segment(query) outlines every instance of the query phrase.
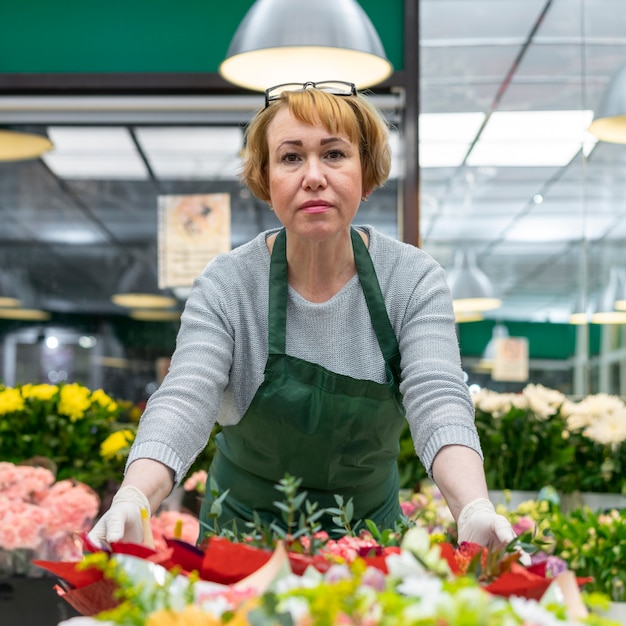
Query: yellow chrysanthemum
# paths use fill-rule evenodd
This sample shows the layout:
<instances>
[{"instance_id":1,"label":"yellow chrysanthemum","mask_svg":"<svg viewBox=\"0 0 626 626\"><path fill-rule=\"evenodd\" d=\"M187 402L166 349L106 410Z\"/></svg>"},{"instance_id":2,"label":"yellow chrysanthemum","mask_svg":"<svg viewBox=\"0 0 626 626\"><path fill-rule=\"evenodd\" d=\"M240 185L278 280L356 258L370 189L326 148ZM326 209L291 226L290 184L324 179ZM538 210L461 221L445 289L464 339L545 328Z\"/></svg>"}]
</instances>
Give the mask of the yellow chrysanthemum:
<instances>
[{"instance_id":1,"label":"yellow chrysanthemum","mask_svg":"<svg viewBox=\"0 0 626 626\"><path fill-rule=\"evenodd\" d=\"M0 414L4 415L25 409L25 403L19 389L7 388L0 391Z\"/></svg>"},{"instance_id":2,"label":"yellow chrysanthemum","mask_svg":"<svg viewBox=\"0 0 626 626\"><path fill-rule=\"evenodd\" d=\"M221 620L210 614L205 613L198 607L194 605L188 605L181 612L176 612L169 610L160 610L153 613L146 619L145 626L221 626Z\"/></svg>"},{"instance_id":3,"label":"yellow chrysanthemum","mask_svg":"<svg viewBox=\"0 0 626 626\"><path fill-rule=\"evenodd\" d=\"M103 459L110 460L117 456L121 456L120 452L126 448L134 440L134 432L128 429L117 431L108 436L101 444L100 449L100 454Z\"/></svg>"},{"instance_id":4,"label":"yellow chrysanthemum","mask_svg":"<svg viewBox=\"0 0 626 626\"><path fill-rule=\"evenodd\" d=\"M110 411L114 411L118 408L116 402L101 389L96 389L91 395L91 401L98 404L102 407Z\"/></svg>"},{"instance_id":5,"label":"yellow chrysanthemum","mask_svg":"<svg viewBox=\"0 0 626 626\"><path fill-rule=\"evenodd\" d=\"M61 388L60 395L60 399L58 409L59 414L67 416L73 422L83 418L86 411L91 407L91 401L90 399L91 391L87 388L75 383L66 385Z\"/></svg>"},{"instance_id":6,"label":"yellow chrysanthemum","mask_svg":"<svg viewBox=\"0 0 626 626\"><path fill-rule=\"evenodd\" d=\"M36 385L26 384L21 387L22 396L27 399L31 398L36 400L45 401L50 400L58 390L58 386L47 384L40 384Z\"/></svg>"}]
</instances>

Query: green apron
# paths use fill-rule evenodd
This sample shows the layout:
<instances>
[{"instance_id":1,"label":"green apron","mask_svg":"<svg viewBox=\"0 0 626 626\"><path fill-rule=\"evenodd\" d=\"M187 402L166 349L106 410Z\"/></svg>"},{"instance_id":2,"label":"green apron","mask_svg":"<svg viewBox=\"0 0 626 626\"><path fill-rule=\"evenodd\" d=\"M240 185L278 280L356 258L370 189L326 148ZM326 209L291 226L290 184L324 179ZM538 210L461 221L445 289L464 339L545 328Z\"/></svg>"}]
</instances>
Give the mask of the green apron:
<instances>
[{"instance_id":1,"label":"green apron","mask_svg":"<svg viewBox=\"0 0 626 626\"><path fill-rule=\"evenodd\" d=\"M231 528L235 519L238 534L247 530L243 522L252 521L254 510L265 523L275 522L284 527L280 511L271 503L282 500L282 494L274 488L286 473L303 480L300 489L307 491L307 500L318 503L318 508L336 507L335 494L343 496L345 504L352 497L354 509L353 525L357 520L370 519L382 528L390 528L400 516L398 467L399 439L406 418L399 387L400 359L398 343L388 317L380 288L368 250L356 230L350 229L356 266L372 322L386 365L388 382L384 384L334 373L318 365L285 354L286 338L287 281L286 236L284 229L277 235L271 257L269 295L269 353L263 381L246 412L238 424L224 427L216 437L217 450L210 467L205 496L199 518L214 528L207 515L213 501L209 486L211 479L215 480L221 494L228 489L218 521L219 528ZM335 528L329 515L324 515L320 522L327 531Z\"/></svg>"}]
</instances>

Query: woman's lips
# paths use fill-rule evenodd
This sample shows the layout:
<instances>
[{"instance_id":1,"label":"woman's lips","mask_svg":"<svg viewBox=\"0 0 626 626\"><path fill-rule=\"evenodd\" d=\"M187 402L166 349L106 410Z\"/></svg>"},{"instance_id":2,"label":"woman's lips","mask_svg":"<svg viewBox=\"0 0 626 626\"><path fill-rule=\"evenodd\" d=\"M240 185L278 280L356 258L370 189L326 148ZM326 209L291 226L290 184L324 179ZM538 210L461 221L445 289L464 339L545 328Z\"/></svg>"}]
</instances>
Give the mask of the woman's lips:
<instances>
[{"instance_id":1,"label":"woman's lips","mask_svg":"<svg viewBox=\"0 0 626 626\"><path fill-rule=\"evenodd\" d=\"M301 206L301 210L307 213L311 214L322 213L328 210L331 206L329 203L322 201L317 202L313 201L309 201Z\"/></svg>"}]
</instances>

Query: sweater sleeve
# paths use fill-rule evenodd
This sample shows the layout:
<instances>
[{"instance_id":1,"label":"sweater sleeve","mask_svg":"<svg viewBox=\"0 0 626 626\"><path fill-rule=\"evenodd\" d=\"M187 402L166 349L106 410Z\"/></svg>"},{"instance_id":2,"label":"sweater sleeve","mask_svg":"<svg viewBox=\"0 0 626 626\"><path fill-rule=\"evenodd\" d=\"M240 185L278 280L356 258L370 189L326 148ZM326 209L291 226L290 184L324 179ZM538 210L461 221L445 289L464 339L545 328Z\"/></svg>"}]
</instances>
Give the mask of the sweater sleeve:
<instances>
[{"instance_id":1,"label":"sweater sleeve","mask_svg":"<svg viewBox=\"0 0 626 626\"><path fill-rule=\"evenodd\" d=\"M211 272L206 271L196 281L186 304L169 370L159 389L151 396L140 422L135 442L130 452L127 466L137 458L150 458L159 461L174 470L176 485L182 480L193 462L206 445L216 420L228 380L232 361L234 334L222 305L223 286L215 283Z\"/></svg>"},{"instance_id":2,"label":"sweater sleeve","mask_svg":"<svg viewBox=\"0 0 626 626\"><path fill-rule=\"evenodd\" d=\"M381 280L392 323L397 335L400 349L402 376L400 387L416 453L431 477L434 458L441 448L448 445L462 445L473 449L482 457L479 438L475 425L473 404L462 370L451 297L443 268L425 252L407 244L387 244L391 248L385 251L381 272L388 275ZM393 271L384 268L393 264ZM380 243L384 251L384 240ZM390 258L396 259L392 264Z\"/></svg>"}]
</instances>

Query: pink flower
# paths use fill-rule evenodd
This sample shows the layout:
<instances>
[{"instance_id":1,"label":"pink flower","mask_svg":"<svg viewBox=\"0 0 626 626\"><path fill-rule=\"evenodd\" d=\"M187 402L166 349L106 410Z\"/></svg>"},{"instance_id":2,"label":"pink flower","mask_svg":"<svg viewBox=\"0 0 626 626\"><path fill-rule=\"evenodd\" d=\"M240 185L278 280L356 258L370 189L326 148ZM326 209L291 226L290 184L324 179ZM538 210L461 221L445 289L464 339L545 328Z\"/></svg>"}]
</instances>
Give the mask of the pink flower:
<instances>
[{"instance_id":1,"label":"pink flower","mask_svg":"<svg viewBox=\"0 0 626 626\"><path fill-rule=\"evenodd\" d=\"M81 559L80 545L76 551L76 533L89 527L97 515L100 503L97 494L86 485L68 480L55 483L54 475L47 469L41 467L23 466L0 461L0 547L7 550L30 549L49 559L72 560L67 557L72 554L75 560Z\"/></svg>"},{"instance_id":2,"label":"pink flower","mask_svg":"<svg viewBox=\"0 0 626 626\"><path fill-rule=\"evenodd\" d=\"M157 551L165 550L167 546L164 538L173 539L171 538L179 539L187 543L194 545L198 539L199 533L199 520L194 516L178 511L164 511L151 518L151 527L154 539L155 547Z\"/></svg>"},{"instance_id":3,"label":"pink flower","mask_svg":"<svg viewBox=\"0 0 626 626\"><path fill-rule=\"evenodd\" d=\"M204 491L206 483L207 477L207 472L203 470L195 471L183 484L184 491Z\"/></svg>"}]
</instances>

